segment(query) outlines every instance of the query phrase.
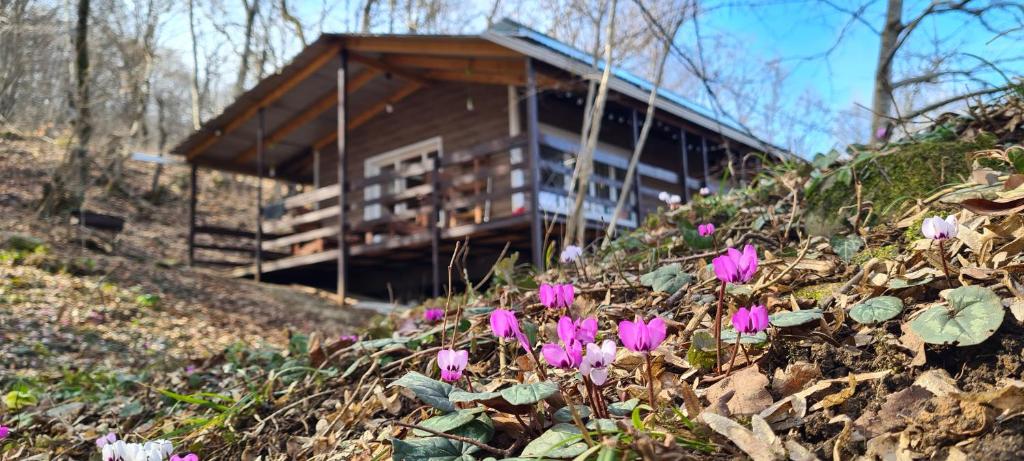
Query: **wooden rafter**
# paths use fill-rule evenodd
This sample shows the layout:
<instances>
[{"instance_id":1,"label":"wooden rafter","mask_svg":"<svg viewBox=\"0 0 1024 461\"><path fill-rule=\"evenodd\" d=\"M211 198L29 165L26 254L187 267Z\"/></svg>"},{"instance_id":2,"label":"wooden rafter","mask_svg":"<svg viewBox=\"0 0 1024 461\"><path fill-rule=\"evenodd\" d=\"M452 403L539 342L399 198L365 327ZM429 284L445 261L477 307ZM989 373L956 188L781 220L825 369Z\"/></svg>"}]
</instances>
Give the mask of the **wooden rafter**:
<instances>
[{"instance_id":1,"label":"wooden rafter","mask_svg":"<svg viewBox=\"0 0 1024 461\"><path fill-rule=\"evenodd\" d=\"M268 147L280 141L292 132L320 115L327 110L335 107L337 103L337 88L335 88L304 109L296 116L270 134L265 141ZM367 84L382 72L377 69L368 68L351 80L346 89L346 94L351 94ZM256 146L254 145L234 158L234 163L243 164L251 160L256 153Z\"/></svg>"},{"instance_id":2,"label":"wooden rafter","mask_svg":"<svg viewBox=\"0 0 1024 461\"><path fill-rule=\"evenodd\" d=\"M186 158L190 160L194 158L213 144L222 136L232 132L257 113L260 109L272 103L284 95L296 85L304 80L321 68L326 63L335 58L340 49L340 44L330 47L306 66L288 78L272 91L260 99L257 103L252 105L243 112L231 120L216 134L209 137L186 153Z\"/></svg>"},{"instance_id":3,"label":"wooden rafter","mask_svg":"<svg viewBox=\"0 0 1024 461\"><path fill-rule=\"evenodd\" d=\"M425 85L429 83L425 78L417 74L387 63L381 60L353 53L349 55L349 59L359 62L364 65L393 75L412 82L416 82Z\"/></svg>"},{"instance_id":4,"label":"wooden rafter","mask_svg":"<svg viewBox=\"0 0 1024 461\"><path fill-rule=\"evenodd\" d=\"M506 85L522 85L525 81L525 76L521 71L517 73L489 73L458 71L434 70L425 73L425 76L432 80L487 84Z\"/></svg>"},{"instance_id":5,"label":"wooden rafter","mask_svg":"<svg viewBox=\"0 0 1024 461\"><path fill-rule=\"evenodd\" d=\"M522 57L520 53L510 49L482 39L472 39L449 37L438 37L346 37L345 42L346 49L355 52L394 53L410 53L428 55L449 56L506 57Z\"/></svg>"},{"instance_id":6,"label":"wooden rafter","mask_svg":"<svg viewBox=\"0 0 1024 461\"><path fill-rule=\"evenodd\" d=\"M497 59L462 58L412 55L388 55L381 58L381 62L394 66L404 68L413 68L431 70L506 73L522 73L522 59L509 59L505 58Z\"/></svg>"},{"instance_id":7,"label":"wooden rafter","mask_svg":"<svg viewBox=\"0 0 1024 461\"><path fill-rule=\"evenodd\" d=\"M415 82L411 82L398 90L386 99L378 102L360 113L355 115L349 119L348 128L351 131L366 123L385 109L387 105L396 103L407 97L422 87L421 83ZM337 140L337 132L332 132L315 143L313 149L321 149L325 148Z\"/></svg>"}]
</instances>

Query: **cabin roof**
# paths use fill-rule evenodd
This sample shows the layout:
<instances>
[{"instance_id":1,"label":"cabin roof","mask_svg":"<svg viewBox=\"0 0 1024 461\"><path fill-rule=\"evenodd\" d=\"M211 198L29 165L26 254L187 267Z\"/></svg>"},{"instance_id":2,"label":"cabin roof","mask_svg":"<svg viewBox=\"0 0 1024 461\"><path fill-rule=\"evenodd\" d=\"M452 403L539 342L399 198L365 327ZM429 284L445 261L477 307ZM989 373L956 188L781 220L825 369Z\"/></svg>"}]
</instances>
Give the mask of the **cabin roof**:
<instances>
[{"instance_id":1,"label":"cabin roof","mask_svg":"<svg viewBox=\"0 0 1024 461\"><path fill-rule=\"evenodd\" d=\"M307 181L310 175L308 162L300 162L316 149L326 150L335 143L337 130L337 80L342 48L348 52L347 104L349 129L354 129L418 89L439 81L509 85L523 85L525 81L524 59L528 57L574 75L592 75L588 54L513 21L504 20L480 35L417 35L323 34L278 72L263 79L172 149L172 153L183 155L189 162L216 169L256 175L256 143L261 107L263 111L265 171L284 179ZM657 105L661 110L751 147L767 151L781 158L790 155L754 136L737 123L669 91L659 89ZM613 67L610 90L645 103L654 84L624 70ZM540 88L557 88L561 83L549 75L537 74Z\"/></svg>"}]
</instances>

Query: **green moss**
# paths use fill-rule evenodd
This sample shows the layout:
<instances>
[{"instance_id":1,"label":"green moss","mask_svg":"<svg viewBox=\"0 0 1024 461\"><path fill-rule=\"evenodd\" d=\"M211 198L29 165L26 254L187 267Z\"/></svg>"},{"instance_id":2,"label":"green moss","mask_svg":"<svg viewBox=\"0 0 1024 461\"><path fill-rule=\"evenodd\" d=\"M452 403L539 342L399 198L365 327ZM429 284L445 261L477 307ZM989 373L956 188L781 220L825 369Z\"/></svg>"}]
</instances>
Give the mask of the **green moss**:
<instances>
[{"instance_id":1,"label":"green moss","mask_svg":"<svg viewBox=\"0 0 1024 461\"><path fill-rule=\"evenodd\" d=\"M687 351L687 361L693 366L703 370L709 370L715 367L716 361L716 356L714 352L710 352L704 351L692 344Z\"/></svg>"},{"instance_id":2,"label":"green moss","mask_svg":"<svg viewBox=\"0 0 1024 461\"><path fill-rule=\"evenodd\" d=\"M885 245L885 246L874 248L866 248L852 258L852 263L858 265L865 263L873 258L877 258L881 260L891 260L895 258L898 253L898 249L896 245Z\"/></svg>"},{"instance_id":3,"label":"green moss","mask_svg":"<svg viewBox=\"0 0 1024 461\"><path fill-rule=\"evenodd\" d=\"M865 153L854 163L838 169L816 181L807 189L809 214L818 220L840 222L852 212L839 209L855 205L856 199L850 168L855 168L862 185L862 200L874 206L874 219L879 220L895 215L905 205L918 198L923 198L947 184L960 181L970 175L970 166L965 154L979 150L994 147L995 141L990 137L980 136L977 140L970 142L948 141L928 141L898 146L886 154Z\"/></svg>"},{"instance_id":4,"label":"green moss","mask_svg":"<svg viewBox=\"0 0 1024 461\"><path fill-rule=\"evenodd\" d=\"M820 302L835 291L837 289L843 285L842 283L826 283L824 284L814 285L801 288L794 292L794 296L799 299L810 299L816 302Z\"/></svg>"}]
</instances>

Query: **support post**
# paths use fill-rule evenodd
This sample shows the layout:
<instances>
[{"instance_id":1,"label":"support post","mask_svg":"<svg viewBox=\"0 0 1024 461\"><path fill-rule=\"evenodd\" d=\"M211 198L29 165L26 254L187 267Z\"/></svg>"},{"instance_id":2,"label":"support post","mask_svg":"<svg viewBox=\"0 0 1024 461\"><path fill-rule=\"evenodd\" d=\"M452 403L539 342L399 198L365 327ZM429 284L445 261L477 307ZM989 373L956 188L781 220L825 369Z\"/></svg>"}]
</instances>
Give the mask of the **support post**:
<instances>
[{"instance_id":1,"label":"support post","mask_svg":"<svg viewBox=\"0 0 1024 461\"><path fill-rule=\"evenodd\" d=\"M262 197L263 187L263 166L264 160L265 110L261 107L258 113L257 140L257 196L256 211L255 248L254 252L255 260L255 267L254 278L256 282L261 282L262 266L262 231L263 209Z\"/></svg>"},{"instance_id":2,"label":"support post","mask_svg":"<svg viewBox=\"0 0 1024 461\"><path fill-rule=\"evenodd\" d=\"M702 158L703 166L704 186L710 188L709 164L708 161L707 140L706 137L702 136L701 138L701 142Z\"/></svg>"},{"instance_id":3,"label":"support post","mask_svg":"<svg viewBox=\"0 0 1024 461\"><path fill-rule=\"evenodd\" d=\"M641 188L640 159L643 155L638 155L638 160L633 180L634 208L636 219L638 229L642 221L641 210ZM634 151L639 143L639 123L637 111L631 109L632 117L632 144ZM621 193L627 193L625 190Z\"/></svg>"},{"instance_id":4,"label":"support post","mask_svg":"<svg viewBox=\"0 0 1024 461\"><path fill-rule=\"evenodd\" d=\"M196 215L197 209L197 197L198 187L197 182L198 176L198 165L194 163L191 165L190 184L189 215L188 248L188 264L191 268L194 265L195 257Z\"/></svg>"},{"instance_id":5,"label":"support post","mask_svg":"<svg viewBox=\"0 0 1024 461\"><path fill-rule=\"evenodd\" d=\"M347 168L346 164L347 158L347 105L346 90L348 75L347 69L348 57L347 49L342 49L340 53L340 63L337 75L338 96L337 113L337 179L339 187L338 204L339 208L338 219L338 235L337 282L336 286L339 304L344 306L346 294L346 283L347 273L346 254L347 250L344 237L346 220L346 176Z\"/></svg>"},{"instance_id":6,"label":"support post","mask_svg":"<svg viewBox=\"0 0 1024 461\"><path fill-rule=\"evenodd\" d=\"M322 187L321 183L320 154L320 149L313 149L313 170L314 190L318 190ZM318 210L320 207L320 202L318 201L313 204L313 209Z\"/></svg>"},{"instance_id":7,"label":"support post","mask_svg":"<svg viewBox=\"0 0 1024 461\"><path fill-rule=\"evenodd\" d=\"M432 283L432 297L440 297L441 275L440 247L439 249L441 230L438 223L440 219L441 197L440 177L441 171L441 158L438 156L433 159L431 179L431 197L432 209L430 221L431 243Z\"/></svg>"},{"instance_id":8,"label":"support post","mask_svg":"<svg viewBox=\"0 0 1024 461\"><path fill-rule=\"evenodd\" d=\"M679 137L681 149L682 171L682 178L681 183L683 188L685 200L688 204L691 200L689 184L689 174L688 155L686 131L681 126L679 129Z\"/></svg>"},{"instance_id":9,"label":"support post","mask_svg":"<svg viewBox=\"0 0 1024 461\"><path fill-rule=\"evenodd\" d=\"M544 246L542 230L543 224L541 219L539 195L540 191L540 157L537 88L534 64L532 58L525 58L525 67L526 83L525 90L527 133L530 176L531 204L530 208L531 218L530 222L531 234L532 262L539 270L543 270L543 258Z\"/></svg>"}]
</instances>

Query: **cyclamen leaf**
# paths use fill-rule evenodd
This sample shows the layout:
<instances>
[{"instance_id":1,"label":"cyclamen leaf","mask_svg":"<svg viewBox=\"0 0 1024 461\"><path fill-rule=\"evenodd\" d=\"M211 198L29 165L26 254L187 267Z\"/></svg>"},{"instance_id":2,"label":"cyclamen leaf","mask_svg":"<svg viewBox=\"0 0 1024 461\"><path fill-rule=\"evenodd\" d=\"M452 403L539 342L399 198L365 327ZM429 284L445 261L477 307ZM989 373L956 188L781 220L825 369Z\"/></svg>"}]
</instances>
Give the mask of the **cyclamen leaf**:
<instances>
[{"instance_id":1,"label":"cyclamen leaf","mask_svg":"<svg viewBox=\"0 0 1024 461\"><path fill-rule=\"evenodd\" d=\"M613 415L622 417L630 415L633 410L639 403L639 399L634 398L623 402L617 402L609 404L608 407L609 412Z\"/></svg>"},{"instance_id":2,"label":"cyclamen leaf","mask_svg":"<svg viewBox=\"0 0 1024 461\"><path fill-rule=\"evenodd\" d=\"M846 262L848 262L863 248L864 242L859 236L845 236L835 235L830 240L830 245L835 253Z\"/></svg>"},{"instance_id":3,"label":"cyclamen leaf","mask_svg":"<svg viewBox=\"0 0 1024 461\"><path fill-rule=\"evenodd\" d=\"M513 405L528 405L536 403L553 395L558 392L558 386L552 382L543 382L528 384L520 384L509 387L500 391L500 395L508 402Z\"/></svg>"},{"instance_id":4,"label":"cyclamen leaf","mask_svg":"<svg viewBox=\"0 0 1024 461\"><path fill-rule=\"evenodd\" d=\"M888 296L882 296L869 299L853 307L850 312L850 317L859 323L865 324L880 323L892 319L901 313L904 307L902 300L896 297Z\"/></svg>"},{"instance_id":5,"label":"cyclamen leaf","mask_svg":"<svg viewBox=\"0 0 1024 461\"><path fill-rule=\"evenodd\" d=\"M977 286L966 286L951 290L947 296L949 305L932 307L920 315L910 323L911 330L925 342L932 344L954 344L958 346L967 346L979 344L989 338L1001 326L1005 313L1000 298L990 289Z\"/></svg>"},{"instance_id":6,"label":"cyclamen leaf","mask_svg":"<svg viewBox=\"0 0 1024 461\"><path fill-rule=\"evenodd\" d=\"M557 410L553 416L554 420L558 422L569 423L573 423L572 413L570 407L566 406ZM574 405L576 412L583 421L591 415L591 411L589 407L585 405Z\"/></svg>"},{"instance_id":7,"label":"cyclamen leaf","mask_svg":"<svg viewBox=\"0 0 1024 461\"><path fill-rule=\"evenodd\" d=\"M431 437L419 439L413 439L406 441L399 439L392 439L393 454L392 459L396 461L476 461L471 454L480 450L478 446L442 437Z\"/></svg>"},{"instance_id":8,"label":"cyclamen leaf","mask_svg":"<svg viewBox=\"0 0 1024 461\"><path fill-rule=\"evenodd\" d=\"M583 442L580 430L575 425L560 423L552 427L525 447L521 455L523 457L544 457L567 458L576 456L587 450L587 445Z\"/></svg>"},{"instance_id":9,"label":"cyclamen leaf","mask_svg":"<svg viewBox=\"0 0 1024 461\"><path fill-rule=\"evenodd\" d=\"M450 400L449 396L457 389L450 385L427 377L417 372L409 372L391 384L389 387L397 386L401 386L410 390L423 402L445 412L450 412L455 411L455 407Z\"/></svg>"},{"instance_id":10,"label":"cyclamen leaf","mask_svg":"<svg viewBox=\"0 0 1024 461\"><path fill-rule=\"evenodd\" d=\"M777 327L789 327L803 325L817 320L823 318L823 310L815 308L796 311L786 311L770 315L770 323Z\"/></svg>"},{"instance_id":11,"label":"cyclamen leaf","mask_svg":"<svg viewBox=\"0 0 1024 461\"><path fill-rule=\"evenodd\" d=\"M659 268L640 277L640 282L645 285L651 287L653 291L660 292L673 293L693 280L693 276L682 271L680 263L673 263Z\"/></svg>"},{"instance_id":12,"label":"cyclamen leaf","mask_svg":"<svg viewBox=\"0 0 1024 461\"><path fill-rule=\"evenodd\" d=\"M440 432L446 433L469 423L475 419L479 413L484 411L483 406L471 409L459 410L455 412L437 416L430 418L419 423L420 426ZM415 429L413 434L422 437L427 437L433 435L428 432Z\"/></svg>"}]
</instances>

